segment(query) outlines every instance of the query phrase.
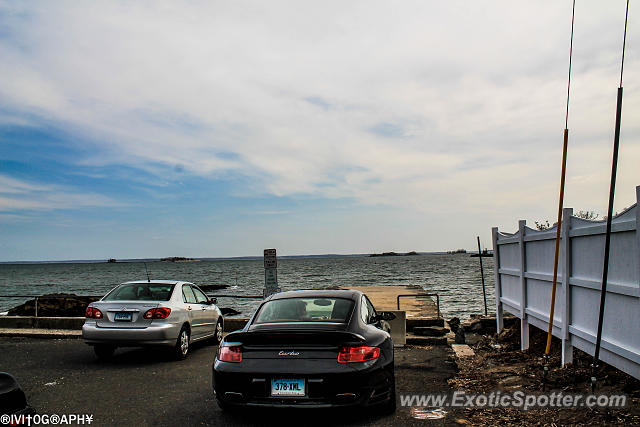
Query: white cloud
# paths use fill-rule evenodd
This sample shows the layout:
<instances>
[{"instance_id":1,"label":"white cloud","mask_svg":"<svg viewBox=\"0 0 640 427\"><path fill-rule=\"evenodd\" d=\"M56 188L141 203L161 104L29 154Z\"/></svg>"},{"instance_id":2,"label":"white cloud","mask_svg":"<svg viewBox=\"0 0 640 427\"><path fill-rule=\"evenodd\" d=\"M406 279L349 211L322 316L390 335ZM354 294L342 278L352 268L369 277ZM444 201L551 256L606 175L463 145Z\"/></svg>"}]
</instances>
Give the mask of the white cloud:
<instances>
[{"instance_id":1,"label":"white cloud","mask_svg":"<svg viewBox=\"0 0 640 427\"><path fill-rule=\"evenodd\" d=\"M215 178L217 174L238 173L252 178L256 188L277 195L308 194L321 197L352 197L363 203L399 205L427 211L441 208L486 212L498 205L514 213L553 214L559 173L570 20L570 2L363 2L252 2L16 3L3 6L7 37L0 39L0 98L12 117L52 123L98 147L100 155L82 160L83 165L128 164L157 173L157 164L183 167L189 173ZM598 203L591 195L607 181L606 149L610 147L624 2L588 2L577 4L571 119L571 150L568 196L586 208ZM638 164L639 131L632 118L640 112L637 47L640 34L631 27L627 39L624 150L619 187L631 195L638 178L630 164ZM22 202L24 207L57 206L76 201L59 197ZM77 198L80 204L111 203L93 196ZM638 20L640 10L631 9L630 23ZM0 201L5 210L19 199Z\"/></svg>"},{"instance_id":2,"label":"white cloud","mask_svg":"<svg viewBox=\"0 0 640 427\"><path fill-rule=\"evenodd\" d=\"M31 192L43 191L47 191L51 189L51 187L47 185L41 184L36 184L27 182L17 179L6 176L0 175L0 194L23 194Z\"/></svg>"},{"instance_id":3,"label":"white cloud","mask_svg":"<svg viewBox=\"0 0 640 427\"><path fill-rule=\"evenodd\" d=\"M123 204L103 195L91 193L83 193L69 187L29 182L5 176L0 175L0 213L8 212L12 213L24 211L44 211L60 209L73 209L91 207L107 207L122 206ZM13 214L4 214L0 219L9 220L14 220L20 217Z\"/></svg>"}]
</instances>

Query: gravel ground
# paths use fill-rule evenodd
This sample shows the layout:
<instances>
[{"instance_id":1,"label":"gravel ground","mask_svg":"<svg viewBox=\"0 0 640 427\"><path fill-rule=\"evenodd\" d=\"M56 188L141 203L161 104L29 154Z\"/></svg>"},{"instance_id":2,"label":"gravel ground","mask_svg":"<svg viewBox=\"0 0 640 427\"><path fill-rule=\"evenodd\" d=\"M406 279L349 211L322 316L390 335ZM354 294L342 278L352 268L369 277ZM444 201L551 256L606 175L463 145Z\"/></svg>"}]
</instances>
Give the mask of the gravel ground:
<instances>
[{"instance_id":1,"label":"gravel ground","mask_svg":"<svg viewBox=\"0 0 640 427\"><path fill-rule=\"evenodd\" d=\"M453 389L463 390L471 394L496 392L507 393L514 393L518 391L533 395L540 395L545 386L548 394L553 393L565 395L591 395L591 356L574 348L574 364L560 368L560 341L554 338L547 377L543 384L543 359L540 354L546 342L546 333L534 328L530 328L530 351L519 351L519 328L506 329L499 337L484 336L475 347L476 357L462 359L458 364L460 369L458 375L449 382ZM495 408L491 409L465 408L461 416L474 425L494 425L498 424L525 425L640 425L640 381L612 367L602 363L597 373L597 386L595 394L617 395L624 393L627 397L627 406L623 408L589 408L582 406L574 408L538 408L525 411L518 408Z\"/></svg>"}]
</instances>

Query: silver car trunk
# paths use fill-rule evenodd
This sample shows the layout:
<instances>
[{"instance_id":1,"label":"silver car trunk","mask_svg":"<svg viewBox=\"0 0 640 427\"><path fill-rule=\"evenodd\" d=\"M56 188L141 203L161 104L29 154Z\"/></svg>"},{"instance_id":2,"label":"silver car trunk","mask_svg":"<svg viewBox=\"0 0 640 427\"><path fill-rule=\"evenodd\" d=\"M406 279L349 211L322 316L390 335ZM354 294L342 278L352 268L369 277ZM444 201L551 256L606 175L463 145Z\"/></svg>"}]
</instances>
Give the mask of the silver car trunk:
<instances>
[{"instance_id":1,"label":"silver car trunk","mask_svg":"<svg viewBox=\"0 0 640 427\"><path fill-rule=\"evenodd\" d=\"M146 319L142 316L149 310L158 307L158 302L150 301L100 301L92 303L92 306L100 310L103 315L102 319L96 319L96 324L98 327L119 328L145 328L151 324L152 319Z\"/></svg>"}]
</instances>

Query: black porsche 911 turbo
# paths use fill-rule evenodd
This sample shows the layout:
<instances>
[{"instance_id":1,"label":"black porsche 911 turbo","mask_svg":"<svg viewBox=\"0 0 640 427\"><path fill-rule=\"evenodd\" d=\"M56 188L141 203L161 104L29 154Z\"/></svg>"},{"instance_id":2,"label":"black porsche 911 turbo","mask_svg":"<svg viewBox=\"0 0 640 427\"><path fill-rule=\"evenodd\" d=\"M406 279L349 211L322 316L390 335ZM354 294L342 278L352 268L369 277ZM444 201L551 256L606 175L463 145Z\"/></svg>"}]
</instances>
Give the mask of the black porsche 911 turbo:
<instances>
[{"instance_id":1,"label":"black porsche 911 turbo","mask_svg":"<svg viewBox=\"0 0 640 427\"><path fill-rule=\"evenodd\" d=\"M224 409L241 406L287 407L315 407L375 406L386 412L395 411L396 403L393 343L389 334L384 329L385 321L395 318L394 314L386 312L377 313L370 301L362 292L353 290L305 290L277 293L264 300L243 329L229 334L220 343L213 366L213 390L219 405Z\"/></svg>"}]
</instances>

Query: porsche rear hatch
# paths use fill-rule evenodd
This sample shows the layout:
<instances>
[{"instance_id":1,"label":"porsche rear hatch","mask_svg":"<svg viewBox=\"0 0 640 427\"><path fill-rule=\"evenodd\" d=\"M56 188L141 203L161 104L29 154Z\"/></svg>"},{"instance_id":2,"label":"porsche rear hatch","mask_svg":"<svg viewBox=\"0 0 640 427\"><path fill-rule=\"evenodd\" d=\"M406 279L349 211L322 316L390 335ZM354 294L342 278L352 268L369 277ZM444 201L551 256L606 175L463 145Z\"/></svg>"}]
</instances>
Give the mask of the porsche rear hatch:
<instances>
[{"instance_id":1,"label":"porsche rear hatch","mask_svg":"<svg viewBox=\"0 0 640 427\"><path fill-rule=\"evenodd\" d=\"M361 345L366 340L360 335L343 330L345 325L326 324L328 325L313 324L306 327L283 326L275 327L262 327L246 332L237 332L227 336L227 342L241 344L244 359L281 359L285 358L306 359L336 359L341 347L348 346Z\"/></svg>"}]
</instances>

